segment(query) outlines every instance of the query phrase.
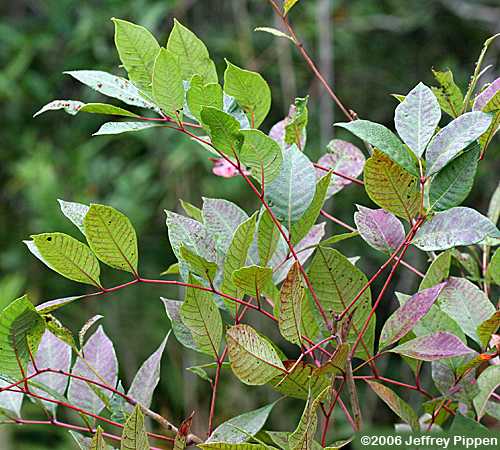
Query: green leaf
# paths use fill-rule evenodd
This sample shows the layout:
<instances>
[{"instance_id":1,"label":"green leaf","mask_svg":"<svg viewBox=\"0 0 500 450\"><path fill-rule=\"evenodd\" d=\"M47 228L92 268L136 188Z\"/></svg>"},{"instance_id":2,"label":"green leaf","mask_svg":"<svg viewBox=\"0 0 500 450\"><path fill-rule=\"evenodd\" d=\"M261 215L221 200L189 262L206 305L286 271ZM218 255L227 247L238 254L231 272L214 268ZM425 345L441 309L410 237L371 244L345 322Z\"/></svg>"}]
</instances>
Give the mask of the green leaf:
<instances>
[{"instance_id":1,"label":"green leaf","mask_svg":"<svg viewBox=\"0 0 500 450\"><path fill-rule=\"evenodd\" d=\"M308 157L303 153L294 145L288 150L283 162L280 173L276 179L267 185L265 190L266 199L271 207L278 220L286 224L287 228L291 229L291 224L299 220L303 215L311 204L314 197L316 186L316 175L314 167Z\"/></svg>"},{"instance_id":2,"label":"green leaf","mask_svg":"<svg viewBox=\"0 0 500 450\"><path fill-rule=\"evenodd\" d=\"M68 71L64 73L71 76L80 82L88 86L98 92L109 97L115 98L129 105L150 109L154 110L158 112L159 108L143 96L137 88L129 80L102 71L90 70L78 70L76 71Z\"/></svg>"},{"instance_id":3,"label":"green leaf","mask_svg":"<svg viewBox=\"0 0 500 450\"><path fill-rule=\"evenodd\" d=\"M180 311L181 319L184 324L191 332L194 340L199 350L211 356L218 357L219 348L221 343L223 326L221 317L218 309L213 299L212 293L189 286L186 290L186 295ZM200 286L191 274L188 283L195 285Z\"/></svg>"},{"instance_id":4,"label":"green leaf","mask_svg":"<svg viewBox=\"0 0 500 450\"><path fill-rule=\"evenodd\" d=\"M484 416L488 400L492 393L497 389L500 384L500 366L496 365L491 365L485 369L477 379L477 384L479 388L479 394L473 399L474 406L479 420Z\"/></svg>"},{"instance_id":5,"label":"green leaf","mask_svg":"<svg viewBox=\"0 0 500 450\"><path fill-rule=\"evenodd\" d=\"M429 209L437 211L442 211L460 205L469 194L472 188L478 164L480 149L479 145L476 142L469 147L472 147L443 168L431 181L429 195Z\"/></svg>"},{"instance_id":6,"label":"green leaf","mask_svg":"<svg viewBox=\"0 0 500 450\"><path fill-rule=\"evenodd\" d=\"M136 405L133 412L129 417L122 432L121 450L149 450L150 448L144 422L144 417L138 404Z\"/></svg>"},{"instance_id":7,"label":"green leaf","mask_svg":"<svg viewBox=\"0 0 500 450\"><path fill-rule=\"evenodd\" d=\"M411 90L401 103L396 107L395 114L395 126L399 135L418 158L422 157L426 147L432 137L441 118L441 110L438 102L435 96L429 88L421 82L415 88Z\"/></svg>"},{"instance_id":8,"label":"green leaf","mask_svg":"<svg viewBox=\"0 0 500 450\"><path fill-rule=\"evenodd\" d=\"M279 229L275 225L268 210L265 209L262 214L258 223L257 240L259 259L261 265L266 266L269 262L275 251L279 241L280 235Z\"/></svg>"},{"instance_id":9,"label":"green leaf","mask_svg":"<svg viewBox=\"0 0 500 450\"><path fill-rule=\"evenodd\" d=\"M256 213L240 224L234 233L225 258L223 272L223 279L221 287L221 292L238 297L238 290L233 281L233 272L245 266L249 250L252 243L255 231L257 213ZM234 302L225 301L226 305L233 314L236 309Z\"/></svg>"},{"instance_id":10,"label":"green leaf","mask_svg":"<svg viewBox=\"0 0 500 450\"><path fill-rule=\"evenodd\" d=\"M428 268L426 273L419 286L419 291L432 287L448 278L450 270L451 262L451 254L449 250L438 255Z\"/></svg>"},{"instance_id":11,"label":"green leaf","mask_svg":"<svg viewBox=\"0 0 500 450\"><path fill-rule=\"evenodd\" d=\"M187 246L181 244L180 251L180 255L182 259L186 262L192 272L197 275L205 279L210 282L214 280L217 269L217 265L214 261L209 261L203 257L197 254Z\"/></svg>"},{"instance_id":12,"label":"green leaf","mask_svg":"<svg viewBox=\"0 0 500 450\"><path fill-rule=\"evenodd\" d=\"M295 143L300 148L307 125L308 121L308 110L307 105L308 101L308 97L303 98L296 98L293 110L285 126L285 143L290 145Z\"/></svg>"},{"instance_id":13,"label":"green leaf","mask_svg":"<svg viewBox=\"0 0 500 450\"><path fill-rule=\"evenodd\" d=\"M419 209L420 201L419 181L417 177L410 174L404 170L383 153L376 150L373 154L367 161L364 168L364 179L366 191L371 200L384 209L408 220L416 215Z\"/></svg>"},{"instance_id":14,"label":"green leaf","mask_svg":"<svg viewBox=\"0 0 500 450\"><path fill-rule=\"evenodd\" d=\"M186 94L186 98L190 113L201 123L201 111L203 107L208 106L213 107L219 110L223 110L223 92L221 86L217 83L211 83L203 84L203 78L197 74L191 78L189 88Z\"/></svg>"},{"instance_id":15,"label":"green leaf","mask_svg":"<svg viewBox=\"0 0 500 450\"><path fill-rule=\"evenodd\" d=\"M243 267L233 272L232 279L235 286L245 294L255 296L259 293L260 294L270 292L273 286L272 279L273 272L271 268L254 265Z\"/></svg>"},{"instance_id":16,"label":"green leaf","mask_svg":"<svg viewBox=\"0 0 500 450\"><path fill-rule=\"evenodd\" d=\"M307 400L310 388L313 396L316 396L331 384L331 378L320 373L314 365L302 361L298 362L292 360L288 360L283 362L289 374L281 374L270 381L269 385L278 392L289 397Z\"/></svg>"},{"instance_id":17,"label":"green leaf","mask_svg":"<svg viewBox=\"0 0 500 450\"><path fill-rule=\"evenodd\" d=\"M263 385L286 370L276 351L270 343L262 337L251 327L247 325L235 325L228 329L226 336L229 357L234 374L244 383L250 385Z\"/></svg>"},{"instance_id":18,"label":"green leaf","mask_svg":"<svg viewBox=\"0 0 500 450\"><path fill-rule=\"evenodd\" d=\"M500 311L496 311L487 319L480 324L477 329L477 334L479 338L482 348L486 348L490 342L491 336L497 332L500 326Z\"/></svg>"},{"instance_id":19,"label":"green leaf","mask_svg":"<svg viewBox=\"0 0 500 450\"><path fill-rule=\"evenodd\" d=\"M394 162L414 176L419 176L415 161L398 137L383 125L365 120L355 120L355 121L344 123L337 123L334 125L348 130L356 136L372 145L387 156Z\"/></svg>"},{"instance_id":20,"label":"green leaf","mask_svg":"<svg viewBox=\"0 0 500 450\"><path fill-rule=\"evenodd\" d=\"M317 374L320 375L326 374L331 376L332 375L343 374L345 370L349 356L350 346L346 343L341 343L337 348L331 358L324 363L321 367L315 369Z\"/></svg>"},{"instance_id":21,"label":"green leaf","mask_svg":"<svg viewBox=\"0 0 500 450\"><path fill-rule=\"evenodd\" d=\"M490 200L489 206L488 209L488 218L495 224L497 224L500 216L500 182L499 182Z\"/></svg>"},{"instance_id":22,"label":"green leaf","mask_svg":"<svg viewBox=\"0 0 500 450\"><path fill-rule=\"evenodd\" d=\"M368 281L365 275L357 268L343 255L335 249L319 247L317 252L308 270L308 275L314 289L328 317L332 317L334 313L340 313L347 307ZM354 312L352 319L352 324L346 343L353 344L357 338L358 333L367 319L371 309L371 291L368 287L358 300L351 312ZM364 340L370 353L373 349L375 316L373 316L364 336ZM367 358L365 349L360 344L356 351L356 357ZM338 325L340 330L346 319L343 319Z\"/></svg>"},{"instance_id":23,"label":"green leaf","mask_svg":"<svg viewBox=\"0 0 500 450\"><path fill-rule=\"evenodd\" d=\"M95 435L92 439L89 450L107 450L107 446L103 436L103 431L101 427L99 426L96 431Z\"/></svg>"},{"instance_id":24,"label":"green leaf","mask_svg":"<svg viewBox=\"0 0 500 450\"><path fill-rule=\"evenodd\" d=\"M92 136L105 135L111 135L144 130L145 129L156 127L161 127L162 125L157 124L150 122L142 122L137 121L133 122L108 122L103 124Z\"/></svg>"},{"instance_id":25,"label":"green leaf","mask_svg":"<svg viewBox=\"0 0 500 450\"><path fill-rule=\"evenodd\" d=\"M252 176L260 182L263 174L265 183L272 182L280 174L283 158L282 152L280 146L272 139L261 131L254 129L241 130L244 140L240 152L240 161L251 170Z\"/></svg>"},{"instance_id":26,"label":"green leaf","mask_svg":"<svg viewBox=\"0 0 500 450\"><path fill-rule=\"evenodd\" d=\"M316 431L318 422L317 413L321 403L326 399L328 394L330 391L330 387L326 387L320 394L315 397L309 396L302 415L298 425L294 432L289 437L289 446L290 450L313 450L314 446L314 438Z\"/></svg>"},{"instance_id":27,"label":"green leaf","mask_svg":"<svg viewBox=\"0 0 500 450\"><path fill-rule=\"evenodd\" d=\"M195 341L194 342L193 336L189 329L183 324L181 317L181 309L183 302L174 300L170 300L162 297L160 297L164 304L167 316L170 321L172 329L177 340L185 347L201 353L206 353L201 349L200 349Z\"/></svg>"},{"instance_id":28,"label":"green leaf","mask_svg":"<svg viewBox=\"0 0 500 450\"><path fill-rule=\"evenodd\" d=\"M124 214L109 206L95 204L91 204L90 208L85 217L83 222L86 237L90 247L95 255L103 262L111 267L136 274L138 263L138 249L136 233L130 221Z\"/></svg>"},{"instance_id":29,"label":"green leaf","mask_svg":"<svg viewBox=\"0 0 500 450\"><path fill-rule=\"evenodd\" d=\"M202 210L188 202L181 199L180 198L180 202L181 206L187 215L193 219L197 220L198 222L203 223L203 219Z\"/></svg>"},{"instance_id":30,"label":"green leaf","mask_svg":"<svg viewBox=\"0 0 500 450\"><path fill-rule=\"evenodd\" d=\"M452 258L452 262L455 262L455 265L461 269L465 269L465 270L472 278L477 280L481 277L479 265L477 261L474 256L469 253L464 253L460 252L456 247L450 250Z\"/></svg>"},{"instance_id":31,"label":"green leaf","mask_svg":"<svg viewBox=\"0 0 500 450\"><path fill-rule=\"evenodd\" d=\"M299 220L292 224L290 232L292 245L294 245L301 241L307 234L316 221L324 204L331 178L331 173L328 173L317 182L314 196L309 206Z\"/></svg>"},{"instance_id":32,"label":"green leaf","mask_svg":"<svg viewBox=\"0 0 500 450\"><path fill-rule=\"evenodd\" d=\"M288 13L292 8L294 6L298 3L299 0L285 0L283 6L284 15L288 14Z\"/></svg>"},{"instance_id":33,"label":"green leaf","mask_svg":"<svg viewBox=\"0 0 500 450\"><path fill-rule=\"evenodd\" d=\"M495 284L500 285L500 248L497 248L495 252L492 257L488 266L487 273L488 278L492 280Z\"/></svg>"},{"instance_id":34,"label":"green leaf","mask_svg":"<svg viewBox=\"0 0 500 450\"><path fill-rule=\"evenodd\" d=\"M224 89L225 93L234 97L247 116L250 122L251 128L258 128L268 114L271 103L271 91L266 81L258 73L239 68L226 60L227 66L224 76Z\"/></svg>"},{"instance_id":35,"label":"green leaf","mask_svg":"<svg viewBox=\"0 0 500 450\"><path fill-rule=\"evenodd\" d=\"M463 95L459 87L455 84L451 70L443 71L438 71L432 70L434 76L440 85L440 87L430 87L435 95L442 110L454 118L458 117L461 113L463 102Z\"/></svg>"},{"instance_id":36,"label":"green leaf","mask_svg":"<svg viewBox=\"0 0 500 450\"><path fill-rule=\"evenodd\" d=\"M459 413L455 415L453 422L450 427L449 432L450 434L455 435L477 436L484 433L488 433L488 429L476 421Z\"/></svg>"},{"instance_id":37,"label":"green leaf","mask_svg":"<svg viewBox=\"0 0 500 450\"><path fill-rule=\"evenodd\" d=\"M359 232L357 231L353 231L355 232L349 232L343 233L336 235L334 235L328 238L321 242L321 246L332 245L342 241L350 238L359 236Z\"/></svg>"},{"instance_id":38,"label":"green leaf","mask_svg":"<svg viewBox=\"0 0 500 450\"><path fill-rule=\"evenodd\" d=\"M208 50L203 42L191 31L183 25L176 19L174 19L174 25L168 39L167 45L167 49L178 57L179 65L181 68L183 80L191 80L192 76L196 74L200 75L204 81L204 83L208 83L212 82L217 83L218 79L214 62L210 59Z\"/></svg>"},{"instance_id":39,"label":"green leaf","mask_svg":"<svg viewBox=\"0 0 500 450\"><path fill-rule=\"evenodd\" d=\"M154 62L158 54L160 47L153 35L145 28L120 19L112 18L115 26L115 43L120 59L128 74L129 79L142 91L147 94L151 94L151 86Z\"/></svg>"},{"instance_id":40,"label":"green leaf","mask_svg":"<svg viewBox=\"0 0 500 450\"><path fill-rule=\"evenodd\" d=\"M211 442L213 443L209 443L197 444L197 446L204 450L206 449L209 450L269 450L268 447L261 444L239 443Z\"/></svg>"},{"instance_id":41,"label":"green leaf","mask_svg":"<svg viewBox=\"0 0 500 450\"><path fill-rule=\"evenodd\" d=\"M380 383L372 381L366 381L370 387L384 403L386 403L393 412L410 426L414 432L420 431L420 428L417 416L411 407L393 391L391 389Z\"/></svg>"},{"instance_id":42,"label":"green leaf","mask_svg":"<svg viewBox=\"0 0 500 450\"><path fill-rule=\"evenodd\" d=\"M62 233L45 233L31 236L34 244L40 255L43 262L53 270L65 277L78 282L89 284L100 287L100 282L99 278L100 272L99 262L91 251L89 247L72 237Z\"/></svg>"},{"instance_id":43,"label":"green leaf","mask_svg":"<svg viewBox=\"0 0 500 450\"><path fill-rule=\"evenodd\" d=\"M491 316L495 312L495 308L483 291L467 279L461 278L451 277L439 296L438 303L439 307L457 322L465 334L480 343L477 333L477 327Z\"/></svg>"},{"instance_id":44,"label":"green leaf","mask_svg":"<svg viewBox=\"0 0 500 450\"><path fill-rule=\"evenodd\" d=\"M278 322L281 335L290 342L300 346L302 341L301 334L301 309L305 294L302 278L298 263L295 262L290 270L281 287L279 306L279 313Z\"/></svg>"},{"instance_id":45,"label":"green leaf","mask_svg":"<svg viewBox=\"0 0 500 450\"><path fill-rule=\"evenodd\" d=\"M25 374L27 363L31 354L35 355L41 338L45 330L45 322L33 305L29 300L27 294L11 302L0 314L0 374L11 377L17 380L22 378L22 372L19 366L20 363Z\"/></svg>"},{"instance_id":46,"label":"green leaf","mask_svg":"<svg viewBox=\"0 0 500 450\"><path fill-rule=\"evenodd\" d=\"M210 136L212 144L220 151L226 152L227 156L234 157L238 156L243 143L243 136L240 130L240 125L238 121L230 115L220 110L210 106L204 106L201 110L201 119L204 126Z\"/></svg>"},{"instance_id":47,"label":"green leaf","mask_svg":"<svg viewBox=\"0 0 500 450\"><path fill-rule=\"evenodd\" d=\"M131 117L136 118L141 117L136 114L119 107L113 105L101 103L87 103L82 106L79 110L79 112L84 112L98 114L114 115Z\"/></svg>"},{"instance_id":48,"label":"green leaf","mask_svg":"<svg viewBox=\"0 0 500 450\"><path fill-rule=\"evenodd\" d=\"M483 150L488 147L491 141L497 132L500 126L500 91L497 92L488 102L482 111L486 113L493 113L493 118L490 126L487 130L481 137L479 141Z\"/></svg>"},{"instance_id":49,"label":"green leaf","mask_svg":"<svg viewBox=\"0 0 500 450\"><path fill-rule=\"evenodd\" d=\"M233 443L240 443L244 442L259 432L263 427L276 403L274 402L258 409L245 413L228 420L217 427L205 442L206 443L216 442Z\"/></svg>"},{"instance_id":50,"label":"green leaf","mask_svg":"<svg viewBox=\"0 0 500 450\"><path fill-rule=\"evenodd\" d=\"M155 102L160 106L164 113L174 118L178 115L182 117L180 113L184 105L184 90L179 63L175 55L162 47L159 52L155 60L152 78L152 91Z\"/></svg>"}]
</instances>

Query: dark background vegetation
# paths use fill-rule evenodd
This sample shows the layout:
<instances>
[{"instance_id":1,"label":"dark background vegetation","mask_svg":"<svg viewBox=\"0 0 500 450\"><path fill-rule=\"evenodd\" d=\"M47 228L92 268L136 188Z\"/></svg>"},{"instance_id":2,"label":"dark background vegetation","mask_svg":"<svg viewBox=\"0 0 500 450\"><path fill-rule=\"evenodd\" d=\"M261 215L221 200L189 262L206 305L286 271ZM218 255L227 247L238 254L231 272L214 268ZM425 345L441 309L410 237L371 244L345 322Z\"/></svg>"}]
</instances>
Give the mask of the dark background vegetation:
<instances>
[{"instance_id":1,"label":"dark background vegetation","mask_svg":"<svg viewBox=\"0 0 500 450\"><path fill-rule=\"evenodd\" d=\"M97 94L61 73L66 70L97 69L123 75L113 44L112 16L125 18L150 28L163 45L175 17L192 29L207 43L221 76L224 69L224 57L241 66L261 72L271 86L273 97L272 111L262 128L266 130L283 117L294 97L311 94L307 152L316 161L335 132L331 123L344 120L288 41L252 31L256 26L278 26L266 0L19 0L0 3L0 120L0 307L27 290L34 302L83 293L86 286L74 284L49 271L29 254L21 241L33 234L48 231L63 231L79 238L77 230L61 215L56 199L110 204L129 215L140 236L141 271L153 278L174 261L167 238L163 209L178 210L180 197L200 206L202 196L228 198L251 212L258 204L240 178L226 180L213 176L207 155L198 145L170 131L155 130L121 136L90 137L105 118L82 114L74 118L57 111L32 120L32 114L51 99L105 100ZM290 15L298 33L346 105L362 117L391 126L396 102L389 94L408 92L419 80L432 85L431 67L452 69L459 85L464 89L485 38L500 31L500 6L497 0L302 0ZM115 342L124 382L127 386L142 361L158 346L169 327L159 296L181 299L182 293L174 289L140 286L113 295L68 306L58 315L75 333L92 314L103 314L105 329ZM198 410L194 425L198 431L205 428L209 397L209 386L182 369L201 361L196 355L183 350L172 337L162 364L162 376L153 407L177 423L193 410ZM250 389L225 374L217 406L217 421L262 405L277 397L267 388ZM64 432L42 428L9 429L11 445L2 442L7 431L0 427L0 448L26 450L73 448ZM491 146L467 203L485 214L498 171L498 141ZM330 200L328 210L351 225L355 202L371 206L361 187L350 186ZM383 259L357 238L339 246L348 256L363 255L360 266L371 275ZM301 405L288 400L277 407L269 425L275 429L292 429L300 413ZM368 394L361 399L365 420L388 424L395 420L389 411ZM402 268L393 288L408 293L417 286L414 274ZM487 63L494 66L484 77L484 83L498 77L499 41L488 52ZM399 361L385 359L395 378L411 380L411 374ZM407 259L424 271L428 262L411 250ZM124 280L114 272L104 270L103 279L110 286ZM395 307L392 291L386 297L381 314L386 315ZM335 438L343 437L349 430L340 417L335 426ZM34 406L25 403L28 416L36 414ZM337 226L329 228L330 233L343 231ZM412 402L418 398L405 395Z\"/></svg>"}]
</instances>

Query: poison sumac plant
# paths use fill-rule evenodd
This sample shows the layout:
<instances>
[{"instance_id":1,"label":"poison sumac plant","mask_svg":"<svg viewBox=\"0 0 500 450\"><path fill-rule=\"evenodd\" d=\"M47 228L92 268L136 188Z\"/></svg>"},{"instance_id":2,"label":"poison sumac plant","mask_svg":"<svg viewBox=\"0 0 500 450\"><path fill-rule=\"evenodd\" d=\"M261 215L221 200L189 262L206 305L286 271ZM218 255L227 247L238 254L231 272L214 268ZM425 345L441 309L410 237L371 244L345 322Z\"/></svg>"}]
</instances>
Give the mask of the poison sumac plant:
<instances>
[{"instance_id":1,"label":"poison sumac plant","mask_svg":"<svg viewBox=\"0 0 500 450\"><path fill-rule=\"evenodd\" d=\"M155 127L182 133L214 155L216 175L239 176L257 197L259 208L250 215L228 200L205 198L201 209L181 200L185 216L167 210L168 237L178 262L161 275L177 276L178 280L145 278L139 269L137 234L128 218L110 206L60 201L62 213L77 226L87 243L63 233L34 234L26 244L35 256L63 277L95 287L93 291L32 306L27 295L14 301L0 314L0 407L7 423L52 425L69 429L81 449L108 449L112 441L121 441L121 448L143 450L166 441L177 449L194 444L206 449L310 449L326 445L334 411L338 408L356 432L363 427L357 388L364 382L404 421L397 429L428 430L451 425L483 428L480 422L485 415L500 418L498 396L494 393L500 382L500 365L494 365L500 349L498 306L489 297L500 280L500 251L490 258L491 248L499 244L500 189L494 193L487 218L473 209L459 206L471 191L477 166L500 124L500 78L476 95L483 57L492 39L486 42L465 96L455 83L451 72L433 72L439 86L430 88L421 83L401 97L395 113L396 134L380 124L360 119L343 105L324 80L284 16L296 2L287 1L283 12L271 1L289 34L270 28L259 29L291 40L349 121L335 124L363 140L369 158L354 144L337 139L330 142L325 155L315 164L306 155L307 97L296 99L288 115L267 133L259 130L271 106L271 90L262 76L228 62L222 86L204 43L176 20L164 49L145 28L114 18L116 47L128 79L96 70L71 71L67 74L97 91L152 114L144 115L110 104L55 100L34 115L55 109L122 116L128 121L106 122L94 135L115 134ZM160 362L169 335L141 367L127 391L120 381L114 346L101 327L87 338L99 315L90 319L76 337L52 315L57 309L84 298L95 297L143 283L184 286L185 301L162 299L176 339L184 346L207 357L207 364L188 369L210 383L208 438L190 433L192 416L177 426L149 408L160 374ZM242 414L216 427L216 401L221 371L230 371L246 385L267 385L282 396L305 400L305 409L295 430L288 433L262 430L276 402ZM423 279L414 295L396 294L400 306L384 323L379 337L375 335L376 312L395 273L401 264ZM356 228L346 225L322 209L326 200L352 182L365 188L369 198L382 209L358 205L354 217ZM351 259L332 248L338 241L359 238L389 257L369 279ZM283 339L296 346L300 355L291 361L278 346L244 321L248 310L254 310L278 328ZM377 367L378 359L391 353L401 355L416 376L414 386L382 375ZM100 262L131 274L130 282L109 288L100 281ZM410 247L426 252L431 262L425 276L402 259ZM47 413L47 420L27 420L20 415L24 395L32 399ZM392 389L417 391L424 400L416 412ZM316 223L322 216L348 228L345 234L325 236L325 223ZM82 424L61 422L56 414L58 406L79 412ZM421 383L420 371L429 361L436 390ZM159 423L166 434L146 432L144 414ZM372 297L371 284L385 275L383 287ZM443 125L442 111L449 116ZM329 445L342 447L347 441Z\"/></svg>"}]
</instances>

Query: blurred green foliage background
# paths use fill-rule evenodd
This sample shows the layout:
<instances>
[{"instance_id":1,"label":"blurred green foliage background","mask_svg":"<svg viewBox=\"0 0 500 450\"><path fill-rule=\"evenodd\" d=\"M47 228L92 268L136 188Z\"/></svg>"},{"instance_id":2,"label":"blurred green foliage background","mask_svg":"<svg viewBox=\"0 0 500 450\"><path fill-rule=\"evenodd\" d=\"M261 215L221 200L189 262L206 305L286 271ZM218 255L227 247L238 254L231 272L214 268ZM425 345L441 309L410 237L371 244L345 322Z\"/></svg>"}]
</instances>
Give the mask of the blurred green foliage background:
<instances>
[{"instance_id":1,"label":"blurred green foliage background","mask_svg":"<svg viewBox=\"0 0 500 450\"><path fill-rule=\"evenodd\" d=\"M201 206L201 197L226 197L251 212L258 204L240 178L224 179L213 176L207 154L196 144L168 130L152 130L122 136L90 137L104 118L82 114L75 118L56 111L32 120L33 113L54 98L94 101L101 97L61 73L66 70L97 69L123 75L114 47L111 17L120 17L148 27L164 44L174 16L198 34L207 44L221 76L224 69L224 57L241 66L261 72L273 89L273 109L262 129L267 130L284 116L295 96L311 95L307 153L316 160L334 134L332 123L344 119L287 40L281 40L264 33L252 32L256 26L279 26L266 0L20 0L0 2L0 98L1 104L0 185L0 307L27 290L34 302L78 294L86 289L52 273L31 256L21 241L33 234L48 231L63 231L79 238L77 230L60 214L56 198L88 203L93 201L112 205L130 216L140 236L141 271L154 278L174 261L167 239L163 209L177 210L179 197ZM388 94L408 92L419 80L432 85L431 67L452 69L459 85L464 89L484 40L500 30L500 6L497 0L302 0L290 15L298 34L345 104L361 117L391 126L396 101ZM95 300L84 301L61 310L59 316L75 333L92 314L103 314L105 329L115 342L126 386L143 360L159 345L169 326L159 297L181 298L181 291L140 286ZM196 409L195 430L205 429L209 397L209 387L182 369L197 362L199 357L182 350L172 338L162 365L162 378L153 407L176 423ZM216 411L218 421L269 402L275 395L265 388L250 389L225 375ZM7 439L5 428L0 428L0 448L7 450L67 449L73 447L64 432L37 427L11 430ZM497 141L491 146L480 168L475 187L467 203L484 213L499 170ZM350 186L332 199L327 210L351 225L355 202L371 206L361 187ZM370 275L383 260L359 240L351 240L339 246L348 256L363 255L360 266ZM300 414L300 406L282 402L272 415L271 429L291 429ZM394 418L370 395L362 399L366 422L390 423ZM494 65L481 81L490 81L498 76L500 48L498 40L487 55L487 64ZM410 292L417 285L413 274L403 269L393 285L396 290ZM387 360L403 380L411 375L399 362ZM123 280L115 272L104 272L103 280L110 286ZM335 438L340 438L349 430L340 418L335 424ZM427 263L414 252L407 259L424 271ZM395 306L390 293L381 314L388 314ZM24 405L29 417L36 414L34 405ZM337 225L329 232L341 232Z\"/></svg>"}]
</instances>

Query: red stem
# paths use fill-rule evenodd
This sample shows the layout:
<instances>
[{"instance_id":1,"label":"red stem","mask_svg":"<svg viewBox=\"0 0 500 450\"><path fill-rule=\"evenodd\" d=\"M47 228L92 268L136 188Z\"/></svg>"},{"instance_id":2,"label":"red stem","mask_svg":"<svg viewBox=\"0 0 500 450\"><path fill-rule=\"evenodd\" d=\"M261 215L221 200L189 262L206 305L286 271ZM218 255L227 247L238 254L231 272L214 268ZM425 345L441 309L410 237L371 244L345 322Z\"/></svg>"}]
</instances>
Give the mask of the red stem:
<instances>
[{"instance_id":1,"label":"red stem","mask_svg":"<svg viewBox=\"0 0 500 450\"><path fill-rule=\"evenodd\" d=\"M327 167L321 165L317 163L313 163L314 167L326 172L330 172L334 175L345 179L362 186L365 185L363 181L345 174L335 171Z\"/></svg>"}]
</instances>

